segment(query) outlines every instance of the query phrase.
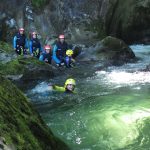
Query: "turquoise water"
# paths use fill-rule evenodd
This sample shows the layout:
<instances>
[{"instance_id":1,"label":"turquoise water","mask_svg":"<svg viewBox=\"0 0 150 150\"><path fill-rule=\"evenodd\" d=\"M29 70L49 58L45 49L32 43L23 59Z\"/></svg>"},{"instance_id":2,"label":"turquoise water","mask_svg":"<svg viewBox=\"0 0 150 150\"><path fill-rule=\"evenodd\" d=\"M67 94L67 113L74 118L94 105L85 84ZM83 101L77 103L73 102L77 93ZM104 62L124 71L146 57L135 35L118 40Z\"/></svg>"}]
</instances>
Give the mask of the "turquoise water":
<instances>
[{"instance_id":1,"label":"turquoise water","mask_svg":"<svg viewBox=\"0 0 150 150\"><path fill-rule=\"evenodd\" d=\"M93 68L93 72L82 76L82 72L88 72L89 68L84 67L78 75L76 71L77 89L76 88L77 94L73 95L67 95L48 91L48 83L51 82L63 84L65 80L66 76L58 77L51 81L45 81L40 83L30 91L27 94L31 99L40 113L44 120L51 129L55 135L62 139L66 143L67 143L72 150L150 150L150 72L139 72L140 69L144 69L146 65L150 64L150 46L136 45L130 46L135 52L136 56L140 58L138 62L134 64L129 64L119 67L111 67L104 71L95 71ZM98 64L91 64L96 66Z\"/></svg>"}]
</instances>

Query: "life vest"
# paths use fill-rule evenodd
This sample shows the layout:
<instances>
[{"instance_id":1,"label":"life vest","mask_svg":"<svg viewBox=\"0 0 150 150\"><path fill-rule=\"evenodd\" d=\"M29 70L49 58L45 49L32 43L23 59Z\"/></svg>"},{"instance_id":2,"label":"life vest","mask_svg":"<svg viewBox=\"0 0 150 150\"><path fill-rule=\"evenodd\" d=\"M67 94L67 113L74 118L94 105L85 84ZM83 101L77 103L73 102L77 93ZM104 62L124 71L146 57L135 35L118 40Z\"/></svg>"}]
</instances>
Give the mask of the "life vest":
<instances>
[{"instance_id":1,"label":"life vest","mask_svg":"<svg viewBox=\"0 0 150 150\"><path fill-rule=\"evenodd\" d=\"M65 59L65 63L66 67L70 67L70 65L72 62L72 57L66 56Z\"/></svg>"},{"instance_id":2,"label":"life vest","mask_svg":"<svg viewBox=\"0 0 150 150\"><path fill-rule=\"evenodd\" d=\"M62 42L57 42L56 46L57 44L57 48L56 55L59 59L61 59L65 56L66 52L66 51L68 48L68 44L66 42L60 43Z\"/></svg>"},{"instance_id":3,"label":"life vest","mask_svg":"<svg viewBox=\"0 0 150 150\"><path fill-rule=\"evenodd\" d=\"M37 49L40 49L40 45L41 46L39 41L36 37L35 39L31 39L32 45L32 49L33 51Z\"/></svg>"},{"instance_id":4,"label":"life vest","mask_svg":"<svg viewBox=\"0 0 150 150\"><path fill-rule=\"evenodd\" d=\"M58 92L62 92L66 94L75 94L75 92L73 91L69 91L64 88L66 87L56 86L58 85L53 85L53 90Z\"/></svg>"},{"instance_id":5,"label":"life vest","mask_svg":"<svg viewBox=\"0 0 150 150\"><path fill-rule=\"evenodd\" d=\"M43 61L47 62L47 63L51 64L52 55L49 53L43 53Z\"/></svg>"},{"instance_id":6,"label":"life vest","mask_svg":"<svg viewBox=\"0 0 150 150\"><path fill-rule=\"evenodd\" d=\"M22 36L19 32L16 36L17 37L16 44L17 46L21 46L24 47L25 45L26 40L26 36L23 34Z\"/></svg>"}]
</instances>

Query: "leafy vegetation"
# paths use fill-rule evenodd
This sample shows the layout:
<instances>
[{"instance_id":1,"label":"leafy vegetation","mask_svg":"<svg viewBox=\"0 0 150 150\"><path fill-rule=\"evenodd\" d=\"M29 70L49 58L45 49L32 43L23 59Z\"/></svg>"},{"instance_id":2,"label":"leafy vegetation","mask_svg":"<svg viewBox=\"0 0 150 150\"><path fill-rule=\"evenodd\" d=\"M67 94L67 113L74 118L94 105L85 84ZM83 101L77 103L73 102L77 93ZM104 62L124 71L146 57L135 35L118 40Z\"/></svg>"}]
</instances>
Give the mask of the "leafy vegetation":
<instances>
[{"instance_id":1,"label":"leafy vegetation","mask_svg":"<svg viewBox=\"0 0 150 150\"><path fill-rule=\"evenodd\" d=\"M34 7L39 9L45 6L49 1L50 0L31 0L33 7Z\"/></svg>"},{"instance_id":2,"label":"leafy vegetation","mask_svg":"<svg viewBox=\"0 0 150 150\"><path fill-rule=\"evenodd\" d=\"M0 51L11 52L12 52L12 48L13 49L11 45L5 42L1 41L0 42Z\"/></svg>"}]
</instances>

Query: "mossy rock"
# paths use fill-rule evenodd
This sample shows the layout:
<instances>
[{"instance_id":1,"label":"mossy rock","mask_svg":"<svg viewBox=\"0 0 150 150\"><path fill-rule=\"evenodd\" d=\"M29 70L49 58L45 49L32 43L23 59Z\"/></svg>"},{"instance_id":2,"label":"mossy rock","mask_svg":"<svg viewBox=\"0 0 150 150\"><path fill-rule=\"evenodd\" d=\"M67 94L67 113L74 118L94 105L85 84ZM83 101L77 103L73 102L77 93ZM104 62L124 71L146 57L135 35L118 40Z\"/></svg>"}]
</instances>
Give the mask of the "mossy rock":
<instances>
[{"instance_id":1,"label":"mossy rock","mask_svg":"<svg viewBox=\"0 0 150 150\"><path fill-rule=\"evenodd\" d=\"M16 59L11 61L4 64L0 63L0 73L3 75L8 76L11 80L11 76L14 77L14 75L19 76L17 75L21 75L20 77L25 80L31 80L29 79L36 80L45 78L49 78L54 76L54 68L52 66L38 60L38 59L31 57L26 57L20 56Z\"/></svg>"},{"instance_id":2,"label":"mossy rock","mask_svg":"<svg viewBox=\"0 0 150 150\"><path fill-rule=\"evenodd\" d=\"M68 147L61 141L53 135L53 134L48 127L47 127L38 114L33 108L27 99L20 90L15 87L12 83L4 78L0 75L0 115L0 136L5 138L7 144L13 144L16 148L18 150L31 150L35 149L40 150L68 150Z\"/></svg>"},{"instance_id":3,"label":"mossy rock","mask_svg":"<svg viewBox=\"0 0 150 150\"><path fill-rule=\"evenodd\" d=\"M33 6L34 7L39 10L43 8L49 1L50 0L31 0L31 2Z\"/></svg>"},{"instance_id":4,"label":"mossy rock","mask_svg":"<svg viewBox=\"0 0 150 150\"><path fill-rule=\"evenodd\" d=\"M96 49L96 54L99 59L100 60L105 61L109 64L117 65L121 65L128 62L133 61L135 59L135 55L129 46L125 44L125 42L119 39L109 36L107 37L97 44Z\"/></svg>"},{"instance_id":5,"label":"mossy rock","mask_svg":"<svg viewBox=\"0 0 150 150\"><path fill-rule=\"evenodd\" d=\"M13 51L13 47L9 44L5 42L1 41L0 42L0 51L3 52L12 53Z\"/></svg>"},{"instance_id":6,"label":"mossy rock","mask_svg":"<svg viewBox=\"0 0 150 150\"><path fill-rule=\"evenodd\" d=\"M124 44L126 43L122 40L111 36L109 36L105 38L101 41L101 45L102 43L103 47L106 47L110 49L108 50L115 51L119 51L127 49L125 50L131 50L127 44Z\"/></svg>"},{"instance_id":7,"label":"mossy rock","mask_svg":"<svg viewBox=\"0 0 150 150\"><path fill-rule=\"evenodd\" d=\"M19 63L18 59L11 61L5 64L0 64L0 73L4 75L12 75L23 74L25 70L25 67L21 64Z\"/></svg>"}]
</instances>

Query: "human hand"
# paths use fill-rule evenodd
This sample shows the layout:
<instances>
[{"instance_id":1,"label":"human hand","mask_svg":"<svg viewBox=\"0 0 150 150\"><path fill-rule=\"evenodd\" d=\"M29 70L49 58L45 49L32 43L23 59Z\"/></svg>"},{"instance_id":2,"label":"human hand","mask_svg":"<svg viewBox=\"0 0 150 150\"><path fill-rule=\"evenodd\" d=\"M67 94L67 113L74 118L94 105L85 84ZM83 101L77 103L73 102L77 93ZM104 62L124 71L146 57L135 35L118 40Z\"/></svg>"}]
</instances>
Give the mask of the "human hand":
<instances>
[{"instance_id":1,"label":"human hand","mask_svg":"<svg viewBox=\"0 0 150 150\"><path fill-rule=\"evenodd\" d=\"M63 61L62 63L60 63L61 66L65 66L64 65Z\"/></svg>"},{"instance_id":2,"label":"human hand","mask_svg":"<svg viewBox=\"0 0 150 150\"><path fill-rule=\"evenodd\" d=\"M56 66L59 67L60 67L60 64L57 63Z\"/></svg>"}]
</instances>

